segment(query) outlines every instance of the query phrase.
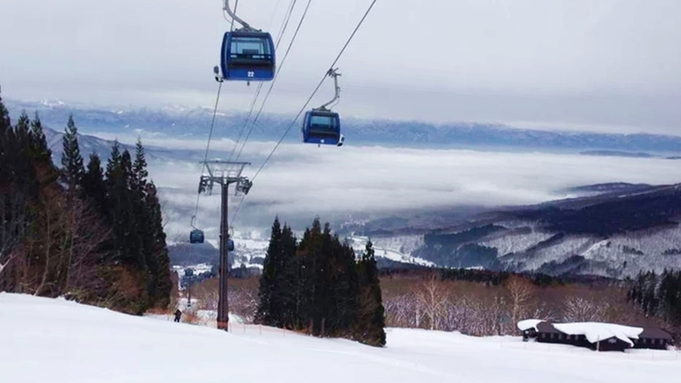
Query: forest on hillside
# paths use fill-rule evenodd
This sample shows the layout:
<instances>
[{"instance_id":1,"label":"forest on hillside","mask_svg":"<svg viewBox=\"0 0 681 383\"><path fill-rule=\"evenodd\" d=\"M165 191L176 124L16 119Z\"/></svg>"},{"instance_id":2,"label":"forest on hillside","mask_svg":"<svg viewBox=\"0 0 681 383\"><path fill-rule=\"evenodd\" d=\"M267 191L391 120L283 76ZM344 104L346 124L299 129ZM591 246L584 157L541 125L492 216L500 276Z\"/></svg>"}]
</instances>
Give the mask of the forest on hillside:
<instances>
[{"instance_id":1,"label":"forest on hillside","mask_svg":"<svg viewBox=\"0 0 681 383\"><path fill-rule=\"evenodd\" d=\"M384 314L385 327L418 328L445 331L456 331L473 336L520 335L516 325L519 320L533 318L559 322L604 322L638 326L651 326L665 328L681 341L681 312L679 306L681 295L681 272L643 273L637 278L621 281L600 278L564 279L542 275L529 275L485 270L416 268L418 269L379 269L378 282ZM256 277L230 279L229 297L230 311L238 315L248 323L258 323L258 312L262 306L261 295L261 279ZM194 309L210 309L217 306L217 280L213 278L204 280L192 286L192 296L196 303ZM313 329L291 327L305 333Z\"/></svg>"},{"instance_id":2,"label":"forest on hillside","mask_svg":"<svg viewBox=\"0 0 681 383\"><path fill-rule=\"evenodd\" d=\"M134 155L120 148L116 141L106 164L93 152L85 163L78 144L77 129L73 116L66 121L61 167L54 164L51 151L47 144L41 121L37 113L32 120L24 111L13 124L0 97L0 210L0 290L49 297L62 297L139 315L151 308L166 308L169 304L172 282L158 193L153 181L149 180L143 145L138 141Z\"/></svg>"}]
</instances>

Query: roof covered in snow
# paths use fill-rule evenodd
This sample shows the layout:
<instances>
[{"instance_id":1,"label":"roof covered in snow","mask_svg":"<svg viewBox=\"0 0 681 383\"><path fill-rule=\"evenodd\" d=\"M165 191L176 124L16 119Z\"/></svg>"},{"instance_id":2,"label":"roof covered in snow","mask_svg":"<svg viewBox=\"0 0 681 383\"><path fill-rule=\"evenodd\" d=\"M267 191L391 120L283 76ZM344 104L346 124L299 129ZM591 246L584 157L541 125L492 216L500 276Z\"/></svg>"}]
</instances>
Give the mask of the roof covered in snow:
<instances>
[{"instance_id":1,"label":"roof covered in snow","mask_svg":"<svg viewBox=\"0 0 681 383\"><path fill-rule=\"evenodd\" d=\"M614 337L633 346L635 346L631 339L637 339L644 328L605 323L591 322L580 322L578 323L569 323L553 324L554 328L569 335L584 335L590 343L595 343L599 341L609 339Z\"/></svg>"},{"instance_id":2,"label":"roof covered in snow","mask_svg":"<svg viewBox=\"0 0 681 383\"><path fill-rule=\"evenodd\" d=\"M626 343L635 346L631 339L638 339L644 329L640 327L635 327L615 324L595 322L561 323L549 323L546 321L535 319L526 319L518 322L517 326L521 331L525 331L531 329L539 330L537 326L541 323L546 322L546 324L563 333L569 335L584 335L590 343L594 343L613 338L619 339Z\"/></svg>"},{"instance_id":3,"label":"roof covered in snow","mask_svg":"<svg viewBox=\"0 0 681 383\"><path fill-rule=\"evenodd\" d=\"M538 330L536 326L540 323L544 321L543 320L533 319L525 319L527 320L522 320L517 323L517 327L522 331L527 331L525 330L533 329L538 332Z\"/></svg>"}]
</instances>

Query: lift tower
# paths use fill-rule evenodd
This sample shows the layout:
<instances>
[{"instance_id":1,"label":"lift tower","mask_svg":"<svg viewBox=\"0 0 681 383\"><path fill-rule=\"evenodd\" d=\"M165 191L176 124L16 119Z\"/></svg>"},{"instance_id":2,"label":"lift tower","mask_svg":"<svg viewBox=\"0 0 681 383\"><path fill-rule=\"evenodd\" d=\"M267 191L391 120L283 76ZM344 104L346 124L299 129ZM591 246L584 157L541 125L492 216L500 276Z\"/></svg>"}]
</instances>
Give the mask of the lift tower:
<instances>
[{"instance_id":1,"label":"lift tower","mask_svg":"<svg viewBox=\"0 0 681 383\"><path fill-rule=\"evenodd\" d=\"M219 242L220 261L219 264L219 296L217 318L217 325L218 329L228 330L228 280L229 265L228 258L229 229L228 222L228 208L229 184L236 184L235 192L235 196L248 194L253 183L241 174L245 166L251 164L248 162L237 162L214 160L214 161L202 161L209 175L202 175L200 179L198 192L211 195L214 184L219 184L221 187L221 218Z\"/></svg>"}]
</instances>

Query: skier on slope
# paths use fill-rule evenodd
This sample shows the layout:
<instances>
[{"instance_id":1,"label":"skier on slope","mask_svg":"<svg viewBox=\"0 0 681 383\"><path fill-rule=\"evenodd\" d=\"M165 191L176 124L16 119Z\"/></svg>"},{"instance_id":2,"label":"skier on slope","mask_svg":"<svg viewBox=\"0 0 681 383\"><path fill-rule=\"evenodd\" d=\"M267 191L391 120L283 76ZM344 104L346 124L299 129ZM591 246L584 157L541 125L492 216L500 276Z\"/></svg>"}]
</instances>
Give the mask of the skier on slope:
<instances>
[{"instance_id":1,"label":"skier on slope","mask_svg":"<svg viewBox=\"0 0 681 383\"><path fill-rule=\"evenodd\" d=\"M174 315L175 315L174 322L180 322L180 318L182 314L182 312L178 309L177 309Z\"/></svg>"}]
</instances>

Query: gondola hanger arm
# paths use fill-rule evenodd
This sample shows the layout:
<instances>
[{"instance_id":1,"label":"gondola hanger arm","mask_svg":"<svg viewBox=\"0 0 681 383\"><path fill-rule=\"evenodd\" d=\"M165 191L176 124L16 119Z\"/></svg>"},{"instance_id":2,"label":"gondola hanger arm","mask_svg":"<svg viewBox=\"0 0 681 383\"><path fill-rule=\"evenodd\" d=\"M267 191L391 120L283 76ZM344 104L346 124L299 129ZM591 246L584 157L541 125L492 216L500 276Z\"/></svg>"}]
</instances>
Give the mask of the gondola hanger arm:
<instances>
[{"instance_id":1,"label":"gondola hanger arm","mask_svg":"<svg viewBox=\"0 0 681 383\"><path fill-rule=\"evenodd\" d=\"M332 68L327 71L327 76L332 77L333 77L334 81L335 93L334 98L328 102L322 105L319 109L326 110L326 107L332 104L337 101L340 97L340 88L338 84L338 80L337 78L342 75L341 74L337 72L338 68L334 69Z\"/></svg>"},{"instance_id":2,"label":"gondola hanger arm","mask_svg":"<svg viewBox=\"0 0 681 383\"><path fill-rule=\"evenodd\" d=\"M235 21L242 25L245 30L251 30L255 31L256 30L252 27L246 22L237 16L231 9L229 4L229 0L223 0L223 10Z\"/></svg>"}]
</instances>

